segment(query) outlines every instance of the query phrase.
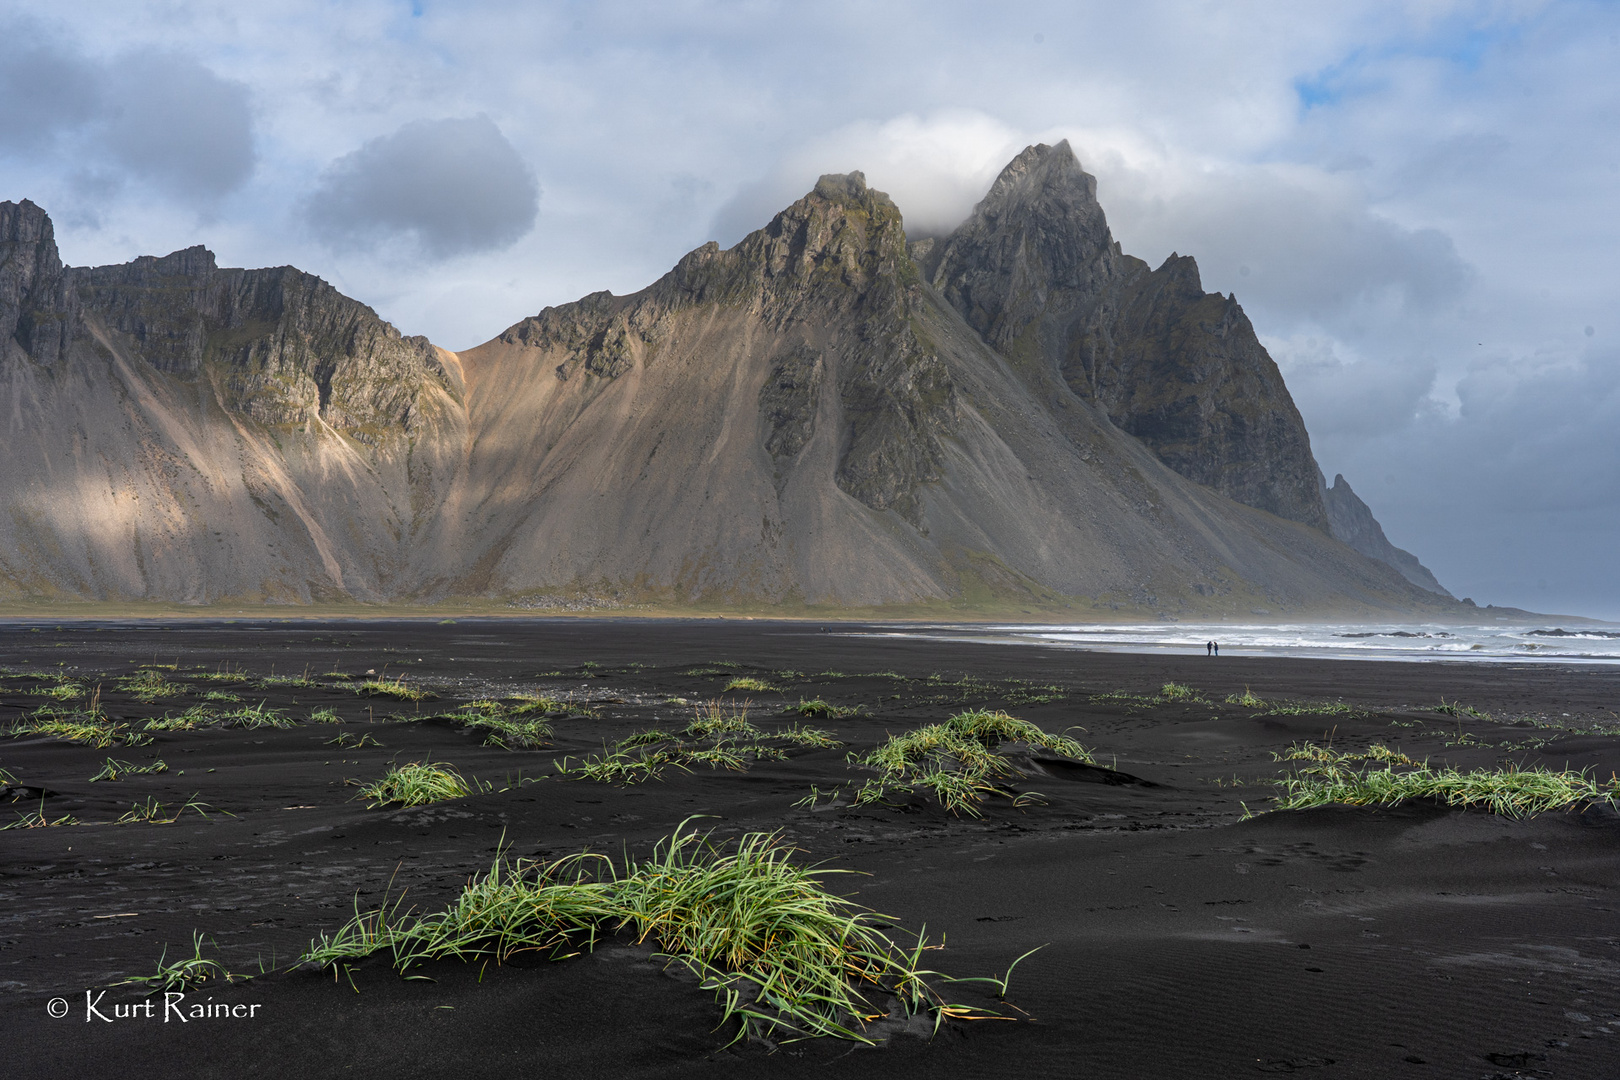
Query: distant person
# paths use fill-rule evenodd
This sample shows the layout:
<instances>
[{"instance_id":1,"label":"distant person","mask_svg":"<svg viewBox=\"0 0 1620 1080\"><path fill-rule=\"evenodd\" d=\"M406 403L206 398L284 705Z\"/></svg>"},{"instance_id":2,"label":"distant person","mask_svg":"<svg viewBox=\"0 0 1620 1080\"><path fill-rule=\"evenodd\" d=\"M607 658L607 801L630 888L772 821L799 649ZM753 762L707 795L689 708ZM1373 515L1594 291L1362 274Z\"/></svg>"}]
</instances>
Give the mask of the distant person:
<instances>
[{"instance_id":1,"label":"distant person","mask_svg":"<svg viewBox=\"0 0 1620 1080\"><path fill-rule=\"evenodd\" d=\"M1212 641L1211 644L1214 656L1219 656L1219 646L1218 641Z\"/></svg>"},{"instance_id":2,"label":"distant person","mask_svg":"<svg viewBox=\"0 0 1620 1080\"><path fill-rule=\"evenodd\" d=\"M1212 655L1213 645L1213 641L1206 641L1206 656Z\"/></svg>"}]
</instances>

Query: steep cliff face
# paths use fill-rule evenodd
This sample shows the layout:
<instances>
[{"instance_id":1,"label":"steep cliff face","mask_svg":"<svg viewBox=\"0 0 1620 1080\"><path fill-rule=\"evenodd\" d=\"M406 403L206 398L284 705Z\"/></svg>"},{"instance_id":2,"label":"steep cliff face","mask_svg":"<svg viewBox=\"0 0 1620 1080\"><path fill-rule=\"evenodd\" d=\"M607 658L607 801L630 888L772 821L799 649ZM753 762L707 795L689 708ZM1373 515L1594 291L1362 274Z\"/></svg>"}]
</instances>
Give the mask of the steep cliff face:
<instances>
[{"instance_id":1,"label":"steep cliff face","mask_svg":"<svg viewBox=\"0 0 1620 1080\"><path fill-rule=\"evenodd\" d=\"M62 267L45 212L26 202L0 204L0 383L4 389L5 440L0 440L0 591L95 598L252 599L380 598L396 588L419 512L437 505L464 430L458 361L419 338L404 338L367 308L295 269L222 270L202 247L100 269Z\"/></svg>"},{"instance_id":2,"label":"steep cliff face","mask_svg":"<svg viewBox=\"0 0 1620 1080\"><path fill-rule=\"evenodd\" d=\"M1411 553L1395 546L1390 542L1369 508L1356 494L1342 475L1337 473L1330 488L1319 475L1333 536L1361 553L1390 565L1415 585L1446 597L1453 595L1440 584L1432 572Z\"/></svg>"},{"instance_id":3,"label":"steep cliff face","mask_svg":"<svg viewBox=\"0 0 1620 1080\"><path fill-rule=\"evenodd\" d=\"M1096 198L1096 185L1065 143L1029 147L1010 163L969 218L951 236L930 246L925 257L935 287L992 346L1027 371L1056 371L1075 394L1102 407L1113 422L1151 447L1172 469L1245 504L1325 530L1328 526L1307 433L1279 372L1234 298L1204 293L1193 259L1174 255L1157 270L1119 250Z\"/></svg>"}]
</instances>

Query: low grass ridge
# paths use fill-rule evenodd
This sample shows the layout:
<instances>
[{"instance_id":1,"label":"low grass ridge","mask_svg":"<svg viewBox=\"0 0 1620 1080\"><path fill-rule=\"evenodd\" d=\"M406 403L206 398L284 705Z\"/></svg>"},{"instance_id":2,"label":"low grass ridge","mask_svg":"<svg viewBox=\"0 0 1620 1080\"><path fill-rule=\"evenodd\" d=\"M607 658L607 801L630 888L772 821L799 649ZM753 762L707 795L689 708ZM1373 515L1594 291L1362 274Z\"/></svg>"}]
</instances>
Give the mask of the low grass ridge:
<instances>
[{"instance_id":1,"label":"low grass ridge","mask_svg":"<svg viewBox=\"0 0 1620 1080\"><path fill-rule=\"evenodd\" d=\"M367 679L352 688L358 696L417 702L433 699L437 696L424 688L408 685L402 676L397 676L391 679L384 677Z\"/></svg>"},{"instance_id":2,"label":"low grass ridge","mask_svg":"<svg viewBox=\"0 0 1620 1080\"><path fill-rule=\"evenodd\" d=\"M717 699L694 707L694 719L678 732L655 729L633 733L599 754L587 755L575 765L570 757L553 763L559 777L629 785L659 778L668 767L686 769L698 765L744 772L754 760L787 758L786 745L826 748L842 746L831 731L794 725L770 730L760 728L749 721L747 705L727 704Z\"/></svg>"},{"instance_id":3,"label":"low grass ridge","mask_svg":"<svg viewBox=\"0 0 1620 1080\"><path fill-rule=\"evenodd\" d=\"M109 718L100 704L100 690L98 686L85 708L68 708L58 705L45 705L23 717L6 731L11 737L20 737L37 734L58 738L68 742L100 749L121 745L125 746L142 745L152 741L151 736L134 731L129 725Z\"/></svg>"},{"instance_id":4,"label":"low grass ridge","mask_svg":"<svg viewBox=\"0 0 1620 1080\"><path fill-rule=\"evenodd\" d=\"M1452 767L1437 768L1379 744L1362 754L1346 753L1307 744L1280 755L1278 760L1301 760L1310 762L1275 782L1284 792L1274 799L1275 809L1287 810L1334 804L1392 806L1411 799L1437 799L1447 805L1465 808L1479 807L1512 819L1599 802L1613 807L1620 796L1620 777L1601 784L1586 770L1578 772L1509 766L1501 769L1477 769L1465 772Z\"/></svg>"},{"instance_id":5,"label":"low grass ridge","mask_svg":"<svg viewBox=\"0 0 1620 1080\"><path fill-rule=\"evenodd\" d=\"M583 852L545 864L509 863L500 855L488 873L473 879L449 908L419 915L385 903L311 943L303 961L333 968L379 953L388 953L401 973L428 960L503 961L519 953L538 952L558 961L591 950L607 936L627 933L639 943L652 942L669 961L688 967L717 998L723 1010L722 1023L739 1022L734 1042L750 1035L771 1041L824 1035L870 1043L868 1027L891 1012L874 999L892 999L907 1015L928 1014L936 1021L987 1015L947 1001L932 985L944 978L920 966L925 940L904 948L878 927L881 916L827 891L821 878L842 871L800 866L779 833L754 832L723 844L691 828L689 818L645 860L615 860Z\"/></svg>"}]
</instances>

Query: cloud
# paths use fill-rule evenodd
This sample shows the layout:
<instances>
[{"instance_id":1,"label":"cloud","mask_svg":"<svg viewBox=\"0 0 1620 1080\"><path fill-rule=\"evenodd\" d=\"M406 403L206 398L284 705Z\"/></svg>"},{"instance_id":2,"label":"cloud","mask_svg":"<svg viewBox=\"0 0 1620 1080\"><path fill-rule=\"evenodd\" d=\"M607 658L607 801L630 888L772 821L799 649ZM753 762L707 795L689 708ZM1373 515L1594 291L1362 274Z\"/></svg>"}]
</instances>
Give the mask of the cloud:
<instances>
[{"instance_id":1,"label":"cloud","mask_svg":"<svg viewBox=\"0 0 1620 1080\"><path fill-rule=\"evenodd\" d=\"M253 114L247 85L221 76L188 55L167 50L137 49L103 59L86 56L30 22L0 26L0 153L56 156L77 174L96 176L98 191L127 182L150 185L170 197L215 200L241 187L254 170Z\"/></svg>"},{"instance_id":2,"label":"cloud","mask_svg":"<svg viewBox=\"0 0 1620 1080\"><path fill-rule=\"evenodd\" d=\"M796 146L763 177L744 186L718 210L711 227L715 238L728 247L809 191L822 173L863 170L871 187L887 192L899 207L911 237L945 233L961 222L987 190L997 173L1025 144L1021 135L1009 126L979 111L950 110L926 115L905 114L883 122L862 121L846 125Z\"/></svg>"},{"instance_id":3,"label":"cloud","mask_svg":"<svg viewBox=\"0 0 1620 1080\"><path fill-rule=\"evenodd\" d=\"M410 122L388 135L373 139L336 161L326 170L306 205L307 220L331 247L368 250L396 238L413 237L428 256L435 258L506 248L531 231L537 219L540 189L533 172L488 115L469 118Z\"/></svg>"},{"instance_id":4,"label":"cloud","mask_svg":"<svg viewBox=\"0 0 1620 1080\"><path fill-rule=\"evenodd\" d=\"M135 174L177 195L218 198L240 187L252 173L255 161L250 103L247 86L221 77L185 55L153 50L124 54L107 67L103 138L114 160Z\"/></svg>"},{"instance_id":5,"label":"cloud","mask_svg":"<svg viewBox=\"0 0 1620 1080\"><path fill-rule=\"evenodd\" d=\"M101 70L87 59L59 46L33 25L20 23L0 24L0 151L33 152L53 146L62 133L84 124L94 116L101 101Z\"/></svg>"},{"instance_id":6,"label":"cloud","mask_svg":"<svg viewBox=\"0 0 1620 1080\"><path fill-rule=\"evenodd\" d=\"M1429 417L1439 407L1428 397L1435 384L1437 368L1433 361L1377 359L1347 361L1339 356L1333 341L1317 337L1266 338L1264 343L1284 374L1287 386L1300 410L1310 420L1309 429L1313 439L1371 435L1403 429L1420 417Z\"/></svg>"},{"instance_id":7,"label":"cloud","mask_svg":"<svg viewBox=\"0 0 1620 1080\"><path fill-rule=\"evenodd\" d=\"M1234 164L1173 157L1133 162L1105 149L1092 169L1099 177L1099 195L1125 248L1156 263L1173 250L1196 256L1207 287L1229 292L1296 327L1309 322L1329 326L1395 317L1427 317L1459 301L1475 276L1445 232L1433 227L1407 227L1378 212L1356 179L1308 164Z\"/></svg>"}]
</instances>

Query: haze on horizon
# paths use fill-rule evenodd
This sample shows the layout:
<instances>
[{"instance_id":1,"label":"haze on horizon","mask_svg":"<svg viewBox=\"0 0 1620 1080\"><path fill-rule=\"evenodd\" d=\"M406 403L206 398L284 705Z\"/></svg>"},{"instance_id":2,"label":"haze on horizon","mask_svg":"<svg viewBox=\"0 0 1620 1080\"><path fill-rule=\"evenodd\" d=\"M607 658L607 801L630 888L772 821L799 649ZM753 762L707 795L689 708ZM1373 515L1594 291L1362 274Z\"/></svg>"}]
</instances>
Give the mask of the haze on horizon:
<instances>
[{"instance_id":1,"label":"haze on horizon","mask_svg":"<svg viewBox=\"0 0 1620 1080\"><path fill-rule=\"evenodd\" d=\"M226 266L299 265L371 305L403 330L463 350L543 307L601 289L636 291L705 239L731 244L810 187L818 173L859 169L897 201L913 235L947 230L964 216L1005 161L1029 142L1071 140L1125 249L1156 265L1173 251L1196 256L1207 288L1236 293L1288 380L1327 476L1343 472L1399 545L1415 552L1457 596L1538 610L1620 618L1614 539L1620 530L1620 164L1620 7L1596 2L1133 5L1031 3L993 11L969 4L648 4L354 3L341 8L297 0L258 12L214 4L80 4L70 25L43 3L0 4L0 198L31 198L51 212L66 262L99 265L205 242Z\"/></svg>"}]
</instances>

